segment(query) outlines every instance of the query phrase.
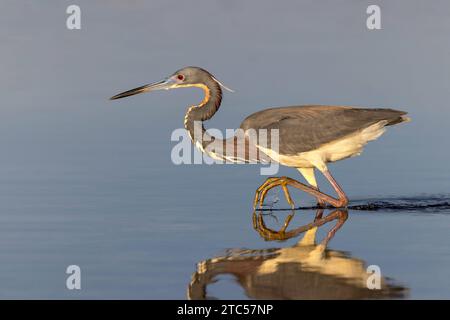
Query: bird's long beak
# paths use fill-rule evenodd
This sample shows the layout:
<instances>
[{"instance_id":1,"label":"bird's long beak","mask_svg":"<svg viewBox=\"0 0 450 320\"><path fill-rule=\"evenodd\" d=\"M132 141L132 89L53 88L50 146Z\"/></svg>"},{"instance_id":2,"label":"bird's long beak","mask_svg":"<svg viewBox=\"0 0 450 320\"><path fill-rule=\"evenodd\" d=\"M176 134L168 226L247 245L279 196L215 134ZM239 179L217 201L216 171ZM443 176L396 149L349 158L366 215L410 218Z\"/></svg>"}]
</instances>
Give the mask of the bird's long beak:
<instances>
[{"instance_id":1,"label":"bird's long beak","mask_svg":"<svg viewBox=\"0 0 450 320\"><path fill-rule=\"evenodd\" d=\"M110 100L114 100L119 99L130 96L142 93L147 92L166 89L164 90L167 90L173 88L176 86L176 82L171 78L169 78L155 83L146 85L129 90L118 94L110 98Z\"/></svg>"}]
</instances>

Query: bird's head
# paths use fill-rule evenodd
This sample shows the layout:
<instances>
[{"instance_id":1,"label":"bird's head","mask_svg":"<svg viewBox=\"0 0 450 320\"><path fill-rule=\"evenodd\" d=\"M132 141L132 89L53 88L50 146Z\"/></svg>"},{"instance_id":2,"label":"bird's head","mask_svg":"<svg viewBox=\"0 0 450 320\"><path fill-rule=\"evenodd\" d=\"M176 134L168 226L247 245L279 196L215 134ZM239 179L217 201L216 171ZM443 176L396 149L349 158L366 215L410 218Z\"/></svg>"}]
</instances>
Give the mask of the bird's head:
<instances>
[{"instance_id":1,"label":"bird's head","mask_svg":"<svg viewBox=\"0 0 450 320\"><path fill-rule=\"evenodd\" d=\"M110 98L112 100L118 99L141 93L159 90L166 90L178 88L193 87L199 87L201 88L208 87L213 83L229 91L233 91L221 83L210 73L202 68L189 66L181 69L161 81L135 88L118 94Z\"/></svg>"}]
</instances>

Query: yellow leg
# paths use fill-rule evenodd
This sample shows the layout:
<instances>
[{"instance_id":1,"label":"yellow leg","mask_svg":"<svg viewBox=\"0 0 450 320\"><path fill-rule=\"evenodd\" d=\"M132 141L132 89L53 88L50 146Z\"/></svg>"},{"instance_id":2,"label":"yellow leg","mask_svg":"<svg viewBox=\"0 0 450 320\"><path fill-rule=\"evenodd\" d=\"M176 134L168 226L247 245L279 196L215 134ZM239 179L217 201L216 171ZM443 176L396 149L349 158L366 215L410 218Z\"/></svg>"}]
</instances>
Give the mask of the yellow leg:
<instances>
[{"instance_id":1,"label":"yellow leg","mask_svg":"<svg viewBox=\"0 0 450 320\"><path fill-rule=\"evenodd\" d=\"M255 196L254 205L255 210L258 203L258 198L260 209L264 202L264 198L269 190L277 186L282 186L286 197L288 202L290 202L291 206L294 207L293 202L286 187L291 186L308 193L317 198L337 208L346 206L348 202L346 195L328 171L324 171L323 173L338 194L338 198L337 199L330 196L319 191L315 188L311 186L308 186L293 179L285 176L281 177L273 178L267 180L257 191Z\"/></svg>"},{"instance_id":2,"label":"yellow leg","mask_svg":"<svg viewBox=\"0 0 450 320\"><path fill-rule=\"evenodd\" d=\"M277 177L268 177L265 182L259 187L258 188L255 193L254 202L254 207L255 209L258 202L259 195L261 191L262 190L269 184L274 181L278 179Z\"/></svg>"},{"instance_id":3,"label":"yellow leg","mask_svg":"<svg viewBox=\"0 0 450 320\"><path fill-rule=\"evenodd\" d=\"M301 174L310 185L320 191L318 187L318 186L315 175L314 168L297 168ZM318 198L317 199L317 203L319 207L321 207L325 206L325 202L322 199Z\"/></svg>"},{"instance_id":4,"label":"yellow leg","mask_svg":"<svg viewBox=\"0 0 450 320\"><path fill-rule=\"evenodd\" d=\"M256 203L254 203L254 208L256 208L257 201L257 197L260 193L259 203L259 207L261 208L264 202L267 192L271 189L276 186L281 185L281 186L283 190L287 201L293 210L295 207L295 205L290 195L289 191L287 187L287 181L282 177L280 178L273 178L269 183L265 183L263 188L258 188L257 193L257 195L255 195Z\"/></svg>"},{"instance_id":5,"label":"yellow leg","mask_svg":"<svg viewBox=\"0 0 450 320\"><path fill-rule=\"evenodd\" d=\"M310 185L316 188L318 188L317 182L315 176L314 168L297 168L302 175Z\"/></svg>"}]
</instances>

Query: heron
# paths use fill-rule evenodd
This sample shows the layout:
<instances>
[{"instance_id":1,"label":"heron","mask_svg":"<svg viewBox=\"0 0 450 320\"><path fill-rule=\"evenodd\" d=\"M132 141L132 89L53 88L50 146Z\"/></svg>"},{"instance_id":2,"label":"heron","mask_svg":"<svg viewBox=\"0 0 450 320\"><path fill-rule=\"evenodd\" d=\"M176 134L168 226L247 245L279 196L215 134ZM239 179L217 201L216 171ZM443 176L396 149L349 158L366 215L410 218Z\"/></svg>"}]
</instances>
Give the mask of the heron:
<instances>
[{"instance_id":1,"label":"heron","mask_svg":"<svg viewBox=\"0 0 450 320\"><path fill-rule=\"evenodd\" d=\"M256 190L253 202L254 209L262 207L268 191L276 187L281 187L287 201L291 208L295 208L288 186L301 190L316 198L318 206L346 207L349 201L347 196L330 172L326 164L360 155L365 145L381 136L389 126L409 121L407 112L386 108L363 108L348 106L324 105L304 105L268 108L250 115L242 122L240 128L244 133L244 141L236 136L226 139L221 139L210 136L202 123L212 118L221 106L223 89L232 91L206 70L199 67L190 66L178 70L161 81L141 86L118 94L109 99L114 100L142 93L180 88L199 88L204 91L203 101L188 108L184 120L184 125L194 145L212 157L226 159L233 162L262 162L273 161L285 166L297 169L305 179L306 184L286 176L267 178ZM278 133L278 141L276 149L266 145L259 144L257 139L251 139L247 132L276 129ZM338 196L332 196L321 191L318 186L315 174L317 169L328 181ZM226 146L242 147L242 143L246 150L255 146L258 151L256 157L247 152L240 156L225 154ZM195 126L200 123L201 136L208 139L200 139Z\"/></svg>"}]
</instances>

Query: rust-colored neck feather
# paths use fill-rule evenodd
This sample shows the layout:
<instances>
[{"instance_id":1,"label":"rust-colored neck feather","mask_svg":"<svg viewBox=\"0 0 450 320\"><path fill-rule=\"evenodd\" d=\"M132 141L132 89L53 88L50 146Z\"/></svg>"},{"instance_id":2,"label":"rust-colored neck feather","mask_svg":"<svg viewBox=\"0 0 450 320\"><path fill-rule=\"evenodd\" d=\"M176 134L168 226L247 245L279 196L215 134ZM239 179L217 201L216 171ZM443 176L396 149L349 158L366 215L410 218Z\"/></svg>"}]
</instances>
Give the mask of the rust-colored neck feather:
<instances>
[{"instance_id":1,"label":"rust-colored neck feather","mask_svg":"<svg viewBox=\"0 0 450 320\"><path fill-rule=\"evenodd\" d=\"M191 106L188 110L185 117L184 125L194 143L196 143L198 138L196 135L200 134L204 135L205 129L202 123L201 128L201 132L194 134L195 122L202 122L212 118L213 116L218 110L220 106L222 98L222 91L219 84L212 79L211 79L203 83L190 85L186 85L186 87L198 87L204 90L204 98L201 103L196 106ZM205 147L205 142L202 142L202 147ZM212 141L206 141L206 144L208 144Z\"/></svg>"}]
</instances>

